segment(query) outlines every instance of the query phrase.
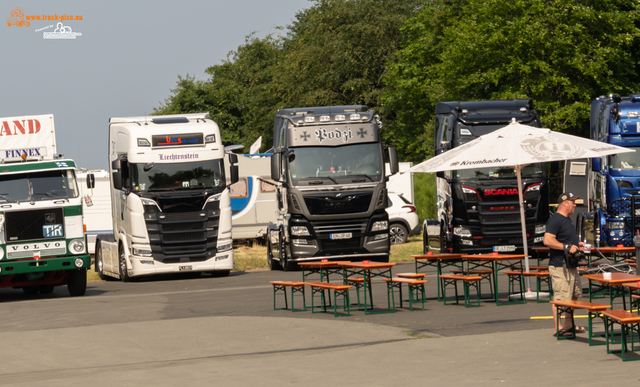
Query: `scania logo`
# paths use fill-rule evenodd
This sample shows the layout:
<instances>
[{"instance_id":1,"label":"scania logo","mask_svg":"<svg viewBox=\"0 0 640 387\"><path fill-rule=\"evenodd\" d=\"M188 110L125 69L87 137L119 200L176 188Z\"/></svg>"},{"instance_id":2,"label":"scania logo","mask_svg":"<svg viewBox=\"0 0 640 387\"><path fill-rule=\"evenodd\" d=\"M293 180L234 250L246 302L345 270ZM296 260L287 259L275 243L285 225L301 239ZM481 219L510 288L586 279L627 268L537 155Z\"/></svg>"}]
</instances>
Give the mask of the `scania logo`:
<instances>
[{"instance_id":1,"label":"scania logo","mask_svg":"<svg viewBox=\"0 0 640 387\"><path fill-rule=\"evenodd\" d=\"M516 195L518 194L518 190L514 188L509 188L511 189L486 189L484 190L484 194L485 196L489 196L494 195L492 196L501 195Z\"/></svg>"},{"instance_id":2,"label":"scania logo","mask_svg":"<svg viewBox=\"0 0 640 387\"><path fill-rule=\"evenodd\" d=\"M343 195L341 193L337 193L335 196L335 198L339 198Z\"/></svg>"},{"instance_id":3,"label":"scania logo","mask_svg":"<svg viewBox=\"0 0 640 387\"><path fill-rule=\"evenodd\" d=\"M45 216L45 220L47 224L51 224L55 223L56 216L55 213L46 213Z\"/></svg>"}]
</instances>

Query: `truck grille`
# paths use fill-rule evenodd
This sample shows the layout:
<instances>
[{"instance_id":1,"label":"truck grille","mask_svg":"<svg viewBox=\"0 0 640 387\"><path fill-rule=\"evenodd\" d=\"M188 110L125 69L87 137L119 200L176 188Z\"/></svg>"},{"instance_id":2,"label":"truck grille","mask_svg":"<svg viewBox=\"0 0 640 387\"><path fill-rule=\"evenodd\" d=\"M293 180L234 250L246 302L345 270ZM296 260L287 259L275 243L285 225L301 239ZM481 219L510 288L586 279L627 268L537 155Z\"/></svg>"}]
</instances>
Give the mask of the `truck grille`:
<instances>
[{"instance_id":1,"label":"truck grille","mask_svg":"<svg viewBox=\"0 0 640 387\"><path fill-rule=\"evenodd\" d=\"M220 215L219 202L209 202L205 210L182 212L163 212L155 213L155 216L146 216L147 229L154 259L166 263L203 261L215 257L216 251ZM186 208L182 206L178 208Z\"/></svg>"},{"instance_id":2,"label":"truck grille","mask_svg":"<svg viewBox=\"0 0 640 387\"><path fill-rule=\"evenodd\" d=\"M63 208L53 208L51 209L43 209L6 212L5 217L6 238L7 242L15 242L41 240L54 239L63 239L65 234L64 227ZM59 225L54 230L53 225Z\"/></svg>"},{"instance_id":3,"label":"truck grille","mask_svg":"<svg viewBox=\"0 0 640 387\"><path fill-rule=\"evenodd\" d=\"M310 214L315 215L348 214L346 213L363 213L368 211L372 198L372 192L346 192L344 193L332 193L308 195L304 195L304 200ZM337 194L341 196L336 197Z\"/></svg>"}]
</instances>

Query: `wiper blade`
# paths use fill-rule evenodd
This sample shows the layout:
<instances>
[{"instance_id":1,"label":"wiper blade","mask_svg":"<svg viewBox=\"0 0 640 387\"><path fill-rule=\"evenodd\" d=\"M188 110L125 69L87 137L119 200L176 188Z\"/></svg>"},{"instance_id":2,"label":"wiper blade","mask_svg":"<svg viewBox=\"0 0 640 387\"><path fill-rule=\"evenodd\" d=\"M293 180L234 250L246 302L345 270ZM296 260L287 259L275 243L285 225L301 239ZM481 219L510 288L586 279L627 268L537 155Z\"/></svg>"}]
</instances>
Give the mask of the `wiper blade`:
<instances>
[{"instance_id":1,"label":"wiper blade","mask_svg":"<svg viewBox=\"0 0 640 387\"><path fill-rule=\"evenodd\" d=\"M357 174L353 175L350 176L363 176L367 178L372 182L374 182L374 179L368 175L364 174ZM354 179L351 180L354 182L356 182L356 180ZM358 181L360 181L359 179Z\"/></svg>"},{"instance_id":2,"label":"wiper blade","mask_svg":"<svg viewBox=\"0 0 640 387\"><path fill-rule=\"evenodd\" d=\"M8 193L2 193L4 194L0 194L0 198L2 198L6 200L11 202L15 202L19 203L20 202L8 196Z\"/></svg>"}]
</instances>

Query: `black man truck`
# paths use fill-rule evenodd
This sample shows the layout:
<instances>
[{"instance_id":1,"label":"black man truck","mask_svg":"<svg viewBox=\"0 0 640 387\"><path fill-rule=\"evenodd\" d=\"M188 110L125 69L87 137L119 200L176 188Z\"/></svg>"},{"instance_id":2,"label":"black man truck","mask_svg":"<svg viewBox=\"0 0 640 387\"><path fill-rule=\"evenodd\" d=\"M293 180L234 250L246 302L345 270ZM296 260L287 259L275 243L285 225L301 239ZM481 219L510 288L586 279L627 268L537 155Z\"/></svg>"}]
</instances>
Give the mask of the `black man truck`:
<instances>
[{"instance_id":1,"label":"black man truck","mask_svg":"<svg viewBox=\"0 0 640 387\"><path fill-rule=\"evenodd\" d=\"M228 275L233 268L232 227L230 197L224 167L225 151L218 126L205 112L162 116L110 118L108 153L111 178L111 202L113 234L103 234L96 237L96 270L101 277L110 276L126 282L135 277L184 272L208 272L215 276ZM231 185L238 181L237 155L229 154Z\"/></svg>"},{"instance_id":2,"label":"black man truck","mask_svg":"<svg viewBox=\"0 0 640 387\"><path fill-rule=\"evenodd\" d=\"M25 294L52 293L55 287L66 283L70 296L83 296L86 290L87 271L92 261L87 249L80 192L77 185L75 173L76 165L73 160L65 159L56 150L55 131L53 114L4 118L0 118L0 204L0 288L22 288Z\"/></svg>"},{"instance_id":3,"label":"black man truck","mask_svg":"<svg viewBox=\"0 0 640 387\"><path fill-rule=\"evenodd\" d=\"M380 135L381 122L376 114L366 106L333 106L284 109L276 111L274 127L274 151L271 160L271 177L276 183L276 195L278 203L278 215L276 223L270 225L267 238L268 262L271 269L282 268L286 270L294 269L298 262L323 259L334 260L358 260L388 261L390 248L388 215L385 210L388 204L383 146ZM389 146L389 154L391 174L398 173L398 162L395 148Z\"/></svg>"}]
</instances>

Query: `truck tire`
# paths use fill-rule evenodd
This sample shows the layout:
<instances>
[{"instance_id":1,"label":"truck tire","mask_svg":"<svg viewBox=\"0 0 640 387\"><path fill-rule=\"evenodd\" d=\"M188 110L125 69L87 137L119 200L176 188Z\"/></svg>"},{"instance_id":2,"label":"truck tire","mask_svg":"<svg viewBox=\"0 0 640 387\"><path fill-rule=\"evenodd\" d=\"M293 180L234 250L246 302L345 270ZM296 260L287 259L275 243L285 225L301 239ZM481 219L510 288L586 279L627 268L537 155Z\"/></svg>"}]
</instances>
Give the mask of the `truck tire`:
<instances>
[{"instance_id":1,"label":"truck tire","mask_svg":"<svg viewBox=\"0 0 640 387\"><path fill-rule=\"evenodd\" d=\"M27 295L34 295L38 294L39 290L40 287L36 285L37 286L27 286L22 288L23 292Z\"/></svg>"},{"instance_id":2,"label":"truck tire","mask_svg":"<svg viewBox=\"0 0 640 387\"><path fill-rule=\"evenodd\" d=\"M267 238L267 260L269 269L273 271L274 270L280 270L281 266L279 262L275 261L273 258L272 250L272 246L270 238Z\"/></svg>"},{"instance_id":3,"label":"truck tire","mask_svg":"<svg viewBox=\"0 0 640 387\"><path fill-rule=\"evenodd\" d=\"M101 244L97 243L95 250L95 267L99 277L101 280L105 280L107 276L105 275L104 274L104 266L102 257L102 253Z\"/></svg>"},{"instance_id":4,"label":"truck tire","mask_svg":"<svg viewBox=\"0 0 640 387\"><path fill-rule=\"evenodd\" d=\"M286 246L284 239L284 234L281 228L279 235L279 248L280 264L284 271L294 271L297 266L294 262L291 262L287 259Z\"/></svg>"},{"instance_id":5,"label":"truck tire","mask_svg":"<svg viewBox=\"0 0 640 387\"><path fill-rule=\"evenodd\" d=\"M403 225L398 223L395 223L390 226L389 232L390 231L389 235L390 243L393 245L406 243L408 238L408 231Z\"/></svg>"},{"instance_id":6,"label":"truck tire","mask_svg":"<svg viewBox=\"0 0 640 387\"><path fill-rule=\"evenodd\" d=\"M426 223L423 227L423 254L427 254L430 250L429 245L429 239Z\"/></svg>"},{"instance_id":7,"label":"truck tire","mask_svg":"<svg viewBox=\"0 0 640 387\"><path fill-rule=\"evenodd\" d=\"M444 229L445 225L441 223L440 232L440 237L439 235L440 243L440 253L446 253L447 251L447 240L446 235Z\"/></svg>"},{"instance_id":8,"label":"truck tire","mask_svg":"<svg viewBox=\"0 0 640 387\"><path fill-rule=\"evenodd\" d=\"M71 270L71 275L67 281L67 286L70 296L75 297L84 295L86 291L87 281L87 273L86 269Z\"/></svg>"},{"instance_id":9,"label":"truck tire","mask_svg":"<svg viewBox=\"0 0 640 387\"><path fill-rule=\"evenodd\" d=\"M55 289L55 285L41 285L39 288L39 293L42 294L49 294L53 293L54 289Z\"/></svg>"},{"instance_id":10,"label":"truck tire","mask_svg":"<svg viewBox=\"0 0 640 387\"><path fill-rule=\"evenodd\" d=\"M123 246L120 243L119 248L119 270L120 278L122 282L130 282L131 278L128 273L126 264L126 260Z\"/></svg>"}]
</instances>

